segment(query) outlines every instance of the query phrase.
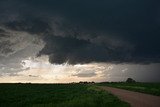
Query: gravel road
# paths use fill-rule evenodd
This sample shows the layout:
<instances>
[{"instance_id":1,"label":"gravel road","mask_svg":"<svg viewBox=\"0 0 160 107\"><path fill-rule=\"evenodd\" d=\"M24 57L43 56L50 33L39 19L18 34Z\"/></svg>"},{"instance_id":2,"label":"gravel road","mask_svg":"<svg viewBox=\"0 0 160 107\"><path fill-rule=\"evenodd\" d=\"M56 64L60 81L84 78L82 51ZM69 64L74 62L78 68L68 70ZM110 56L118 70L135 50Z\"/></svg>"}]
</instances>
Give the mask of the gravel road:
<instances>
[{"instance_id":1,"label":"gravel road","mask_svg":"<svg viewBox=\"0 0 160 107\"><path fill-rule=\"evenodd\" d=\"M117 96L122 100L129 103L131 106L132 107L160 107L160 97L158 96L151 95L137 92L130 91L122 89L115 88L103 86L99 87L102 88L102 89L112 93L112 94Z\"/></svg>"}]
</instances>

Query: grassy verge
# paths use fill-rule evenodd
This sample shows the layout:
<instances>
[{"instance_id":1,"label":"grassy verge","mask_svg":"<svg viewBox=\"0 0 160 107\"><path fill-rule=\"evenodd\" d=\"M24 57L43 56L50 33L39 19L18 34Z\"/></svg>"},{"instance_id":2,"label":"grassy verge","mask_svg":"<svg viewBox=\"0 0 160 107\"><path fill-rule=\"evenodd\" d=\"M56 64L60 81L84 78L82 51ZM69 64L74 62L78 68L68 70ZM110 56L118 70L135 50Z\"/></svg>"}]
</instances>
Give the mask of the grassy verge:
<instances>
[{"instance_id":1,"label":"grassy verge","mask_svg":"<svg viewBox=\"0 0 160 107\"><path fill-rule=\"evenodd\" d=\"M130 106L126 103L121 101L116 97L109 93L105 91L100 90L95 87L90 85L74 84L0 84L0 106L3 107L14 107L18 106L35 107L128 107Z\"/></svg>"},{"instance_id":2,"label":"grassy verge","mask_svg":"<svg viewBox=\"0 0 160 107\"><path fill-rule=\"evenodd\" d=\"M160 96L160 83L141 83L135 82L137 83L132 83L118 82L117 83L115 82L108 83L108 82L105 83L106 82L97 84L98 85L105 86L109 86L113 87L120 88L133 91L145 93L154 95L159 96Z\"/></svg>"}]
</instances>

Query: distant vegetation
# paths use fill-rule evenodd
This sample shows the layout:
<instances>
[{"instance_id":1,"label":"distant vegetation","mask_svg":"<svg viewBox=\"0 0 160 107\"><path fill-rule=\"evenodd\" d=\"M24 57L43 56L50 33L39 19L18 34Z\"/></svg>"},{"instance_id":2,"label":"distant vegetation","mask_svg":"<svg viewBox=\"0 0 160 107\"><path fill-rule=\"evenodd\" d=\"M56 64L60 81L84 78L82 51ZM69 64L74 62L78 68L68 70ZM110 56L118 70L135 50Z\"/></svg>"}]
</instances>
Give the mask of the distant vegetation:
<instances>
[{"instance_id":1,"label":"distant vegetation","mask_svg":"<svg viewBox=\"0 0 160 107\"><path fill-rule=\"evenodd\" d=\"M128 107L129 105L130 104L121 101L116 97L109 93L108 93L105 91L100 90L94 86L90 84L83 84L83 81L82 84L34 84L20 84L22 83L16 84L0 84L0 107L48 107Z\"/></svg>"},{"instance_id":2,"label":"distant vegetation","mask_svg":"<svg viewBox=\"0 0 160 107\"><path fill-rule=\"evenodd\" d=\"M118 88L127 89L125 90L130 90L139 92L146 93L154 95L160 96L160 83L144 83L136 82L133 80L129 79L128 81L128 78L126 82L107 82L99 83L96 85L109 86Z\"/></svg>"},{"instance_id":3,"label":"distant vegetation","mask_svg":"<svg viewBox=\"0 0 160 107\"><path fill-rule=\"evenodd\" d=\"M135 80L131 78L127 78L126 83L135 83L136 81Z\"/></svg>"}]
</instances>

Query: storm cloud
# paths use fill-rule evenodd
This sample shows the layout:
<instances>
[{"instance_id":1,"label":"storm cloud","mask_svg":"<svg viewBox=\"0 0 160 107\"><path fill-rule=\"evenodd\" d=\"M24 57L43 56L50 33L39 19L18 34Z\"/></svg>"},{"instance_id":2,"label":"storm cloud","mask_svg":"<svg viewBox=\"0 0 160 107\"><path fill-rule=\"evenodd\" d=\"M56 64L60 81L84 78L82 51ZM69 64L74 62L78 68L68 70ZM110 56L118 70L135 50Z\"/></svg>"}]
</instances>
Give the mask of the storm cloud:
<instances>
[{"instance_id":1,"label":"storm cloud","mask_svg":"<svg viewBox=\"0 0 160 107\"><path fill-rule=\"evenodd\" d=\"M15 32L24 32L30 34L34 37L39 38L46 44L38 53L37 51L37 56L48 55L50 63L56 63L61 64L67 62L71 64L98 62L123 63L159 63L160 61L160 18L160 9L157 0L129 0L131 1L125 0L120 1L118 0L100 0L102 1L94 0L54 0L18 0L14 1L8 0L2 0L0 3L0 12L2 13L0 16L0 26L4 28L0 30L0 38L5 38L3 37L8 35L6 34L4 29ZM19 46L12 44L11 40L6 40L0 39L0 55L12 55L12 54L16 48L12 46Z\"/></svg>"}]
</instances>

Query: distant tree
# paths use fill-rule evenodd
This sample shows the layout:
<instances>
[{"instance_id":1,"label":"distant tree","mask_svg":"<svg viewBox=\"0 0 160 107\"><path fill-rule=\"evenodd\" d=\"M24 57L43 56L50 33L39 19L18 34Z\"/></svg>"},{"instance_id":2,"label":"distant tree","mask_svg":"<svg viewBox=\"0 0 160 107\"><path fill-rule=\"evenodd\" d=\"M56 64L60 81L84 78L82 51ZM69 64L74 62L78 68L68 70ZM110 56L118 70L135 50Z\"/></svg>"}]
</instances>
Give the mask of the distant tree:
<instances>
[{"instance_id":1,"label":"distant tree","mask_svg":"<svg viewBox=\"0 0 160 107\"><path fill-rule=\"evenodd\" d=\"M132 83L137 82L135 80L131 78L127 78L126 82L128 83Z\"/></svg>"},{"instance_id":2,"label":"distant tree","mask_svg":"<svg viewBox=\"0 0 160 107\"><path fill-rule=\"evenodd\" d=\"M93 82L92 80L91 84L95 84L94 80Z\"/></svg>"}]
</instances>

